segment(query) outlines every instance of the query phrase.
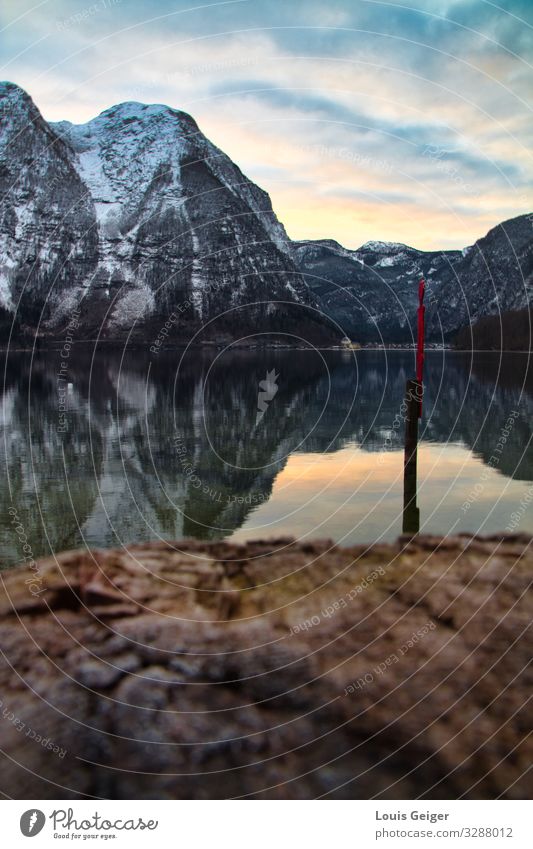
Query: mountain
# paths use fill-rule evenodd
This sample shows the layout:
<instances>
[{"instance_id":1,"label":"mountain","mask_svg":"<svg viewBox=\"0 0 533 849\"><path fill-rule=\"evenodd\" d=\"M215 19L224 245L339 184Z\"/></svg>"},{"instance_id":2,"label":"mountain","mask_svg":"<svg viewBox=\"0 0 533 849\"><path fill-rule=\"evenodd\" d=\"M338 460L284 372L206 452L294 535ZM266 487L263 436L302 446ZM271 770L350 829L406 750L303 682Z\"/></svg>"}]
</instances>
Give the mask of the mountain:
<instances>
[{"instance_id":1,"label":"mountain","mask_svg":"<svg viewBox=\"0 0 533 849\"><path fill-rule=\"evenodd\" d=\"M318 310L318 304L295 265L285 230L274 215L268 195L245 177L235 164L202 134L191 116L165 106L124 103L111 108L86 124L47 123L25 91L11 83L0 84L0 317L6 330L15 311L20 331L54 336L62 333L75 315L77 337L101 335L115 340L131 333L133 338L151 342L174 313L170 336L183 341L204 326L203 338L230 338L250 332L287 331L331 341L338 337Z\"/></svg>"},{"instance_id":2,"label":"mountain","mask_svg":"<svg viewBox=\"0 0 533 849\"><path fill-rule=\"evenodd\" d=\"M477 350L530 351L532 346L533 311L530 307L519 310L514 310L502 312L495 316L484 316L471 325L466 326L456 335L455 344L459 349L468 350L472 349Z\"/></svg>"},{"instance_id":3,"label":"mountain","mask_svg":"<svg viewBox=\"0 0 533 849\"><path fill-rule=\"evenodd\" d=\"M436 340L449 339L460 329L484 316L498 314L502 311L524 308L529 304L533 288L533 239L532 216L524 215L501 223L473 245L460 251L420 251L406 245L386 242L368 242L356 250L347 250L333 240L303 241L293 243L294 257L310 288L321 299L325 313L340 325L348 336L360 342L389 342L412 341L415 330L418 279L423 275L429 289L426 297L428 338Z\"/></svg>"},{"instance_id":4,"label":"mountain","mask_svg":"<svg viewBox=\"0 0 533 849\"><path fill-rule=\"evenodd\" d=\"M16 309L20 320L36 326L44 304L49 315L55 311L59 318L67 314L74 302L71 293L80 292L94 273L98 262L98 235L95 224L94 206L85 186L74 167L72 152L43 119L30 98L20 88L8 83L1 83L0 89L0 307L9 323Z\"/></svg>"},{"instance_id":5,"label":"mountain","mask_svg":"<svg viewBox=\"0 0 533 849\"><path fill-rule=\"evenodd\" d=\"M454 274L442 280L437 292L439 315L444 327L451 331L456 331L465 326L474 323L484 316L498 315L503 312L519 310L529 306L533 292L533 215L524 215L504 222L490 230L487 235L465 250L460 260L453 268Z\"/></svg>"},{"instance_id":6,"label":"mountain","mask_svg":"<svg viewBox=\"0 0 533 849\"><path fill-rule=\"evenodd\" d=\"M439 252L423 252L402 244L382 242L368 242L356 250L348 250L332 240L293 242L296 261L309 286L320 299L325 312L342 327L347 336L359 342L398 342L411 340L413 331L412 327L418 304L418 281L423 275L430 285L447 277L450 266L461 257L461 251Z\"/></svg>"},{"instance_id":7,"label":"mountain","mask_svg":"<svg viewBox=\"0 0 533 849\"><path fill-rule=\"evenodd\" d=\"M122 102L85 124L47 123L27 93L12 83L0 83L0 331L6 337L15 318L15 331L21 338L62 338L70 331L79 338L129 339L158 346L166 342L244 340L276 332L282 341L338 342L344 334L359 342L405 342L413 339L419 277L427 278L427 324L429 340L451 339L462 328L487 315L528 308L533 284L532 216L522 216L500 224L473 245L461 251L423 251L401 244L375 241L351 251L332 240L291 242L275 215L268 195L244 176L237 166L202 134L191 115L165 106Z\"/></svg>"}]
</instances>

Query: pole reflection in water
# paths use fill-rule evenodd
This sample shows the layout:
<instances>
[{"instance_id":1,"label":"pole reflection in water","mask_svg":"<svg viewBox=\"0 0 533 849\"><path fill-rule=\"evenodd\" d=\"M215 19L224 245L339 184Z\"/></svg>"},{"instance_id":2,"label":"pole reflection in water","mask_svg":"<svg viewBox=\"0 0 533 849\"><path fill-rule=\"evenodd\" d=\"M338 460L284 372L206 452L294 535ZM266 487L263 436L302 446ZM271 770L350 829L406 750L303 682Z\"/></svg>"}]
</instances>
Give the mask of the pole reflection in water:
<instances>
[{"instance_id":1,"label":"pole reflection in water","mask_svg":"<svg viewBox=\"0 0 533 849\"><path fill-rule=\"evenodd\" d=\"M425 353L425 308L424 304L425 286L425 279L419 280L418 293L419 300L417 330L416 380L409 379L406 384L406 412L404 462L404 484L403 533L418 534L420 526L420 515L417 503L417 461L418 439L418 420L422 415L423 393L423 372Z\"/></svg>"},{"instance_id":2,"label":"pole reflection in water","mask_svg":"<svg viewBox=\"0 0 533 849\"><path fill-rule=\"evenodd\" d=\"M417 503L417 461L418 439L418 423L422 400L423 388L422 383L417 380L409 379L406 384L406 409L404 463L404 486L403 519L402 528L404 533L411 534L418 534L420 526L420 513Z\"/></svg>"}]
</instances>

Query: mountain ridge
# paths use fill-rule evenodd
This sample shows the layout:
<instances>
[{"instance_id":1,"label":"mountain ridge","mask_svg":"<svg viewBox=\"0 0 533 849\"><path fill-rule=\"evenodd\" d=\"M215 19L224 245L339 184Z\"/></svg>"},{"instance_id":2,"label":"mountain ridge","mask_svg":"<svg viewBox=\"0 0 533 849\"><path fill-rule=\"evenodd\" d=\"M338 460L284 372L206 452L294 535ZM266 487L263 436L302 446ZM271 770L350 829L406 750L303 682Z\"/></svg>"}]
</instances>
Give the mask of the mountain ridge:
<instances>
[{"instance_id":1,"label":"mountain ridge","mask_svg":"<svg viewBox=\"0 0 533 849\"><path fill-rule=\"evenodd\" d=\"M59 333L75 310L80 309L79 335L86 338L98 333L108 338L131 336L148 342L173 310L186 305L177 335L181 342L206 327L205 335L224 339L260 327L263 332L292 332L302 324L311 337L331 341L341 335L324 316L292 259L290 244L282 224L276 219L268 194L251 182L237 166L202 134L192 116L169 107L129 103L113 106L85 124L46 123L28 94L14 84L0 86L0 253L0 292L5 319L17 309L19 325L46 336Z\"/></svg>"},{"instance_id":2,"label":"mountain ridge","mask_svg":"<svg viewBox=\"0 0 533 849\"><path fill-rule=\"evenodd\" d=\"M326 313L343 327L348 335L361 342L412 342L415 336L418 297L417 282L423 276L427 285L427 331L429 339L447 341L463 328L489 315L497 315L501 312L526 308L533 294L533 215L525 214L500 223L471 245L459 250L424 251L401 243L369 241L353 251L330 239L304 240L293 243L296 261L309 286L320 299Z\"/></svg>"},{"instance_id":3,"label":"mountain ridge","mask_svg":"<svg viewBox=\"0 0 533 849\"><path fill-rule=\"evenodd\" d=\"M473 244L461 250L423 251L402 243L371 240L352 250L331 239L291 241L275 214L268 194L244 175L238 166L202 133L192 115L168 106L129 101L111 106L84 124L45 121L29 95L15 83L1 82L0 93L0 327L7 334L15 316L16 332L23 335L58 336L79 309L78 338L131 339L149 344L170 314L181 312L168 342L185 342L200 333L203 339L231 340L242 335L273 332L323 342L338 341L343 334L363 343L413 341L419 277L427 280L428 338L445 340L482 317L529 306L533 285L532 215L523 215L498 224Z\"/></svg>"}]
</instances>

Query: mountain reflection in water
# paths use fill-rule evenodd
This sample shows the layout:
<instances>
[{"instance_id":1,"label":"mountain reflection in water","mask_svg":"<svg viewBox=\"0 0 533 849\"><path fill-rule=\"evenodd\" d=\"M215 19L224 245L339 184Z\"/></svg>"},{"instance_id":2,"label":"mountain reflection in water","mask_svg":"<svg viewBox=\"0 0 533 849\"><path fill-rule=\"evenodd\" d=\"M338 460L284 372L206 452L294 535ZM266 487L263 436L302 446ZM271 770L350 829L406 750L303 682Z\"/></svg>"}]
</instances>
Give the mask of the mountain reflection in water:
<instances>
[{"instance_id":1,"label":"mountain reflection in water","mask_svg":"<svg viewBox=\"0 0 533 849\"><path fill-rule=\"evenodd\" d=\"M0 531L4 566L82 545L102 547L160 538L241 539L280 535L329 537L347 543L393 539L401 532L403 479L403 400L406 380L415 370L412 352L241 351L201 352L98 351L94 356L82 348L73 350L65 365L59 351L8 354L2 395L3 469L1 489ZM533 378L526 355L470 355L435 351L427 355L425 399L418 456L418 501L422 532L502 531L525 499L516 530L533 531L533 514L528 501L533 472L531 436ZM276 389L267 382L265 410L258 423L258 392L269 373ZM517 414L503 444L500 436L512 411Z\"/></svg>"}]
</instances>

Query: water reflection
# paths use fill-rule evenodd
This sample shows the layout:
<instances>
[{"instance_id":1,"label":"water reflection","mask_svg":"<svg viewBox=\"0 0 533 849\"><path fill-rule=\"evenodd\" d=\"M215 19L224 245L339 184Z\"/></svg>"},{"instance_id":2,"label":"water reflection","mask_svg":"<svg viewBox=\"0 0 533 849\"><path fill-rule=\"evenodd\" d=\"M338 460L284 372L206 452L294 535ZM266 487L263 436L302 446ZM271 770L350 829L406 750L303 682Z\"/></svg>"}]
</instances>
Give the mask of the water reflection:
<instances>
[{"instance_id":1,"label":"water reflection","mask_svg":"<svg viewBox=\"0 0 533 849\"><path fill-rule=\"evenodd\" d=\"M418 427L423 408L423 383L418 380L411 379L407 381L405 398L403 410L405 411L404 438L404 488L402 529L405 534L415 535L420 531L420 510L417 504L417 477L418 455Z\"/></svg>"},{"instance_id":2,"label":"water reflection","mask_svg":"<svg viewBox=\"0 0 533 849\"><path fill-rule=\"evenodd\" d=\"M186 536L215 540L251 528L255 517L265 517L260 535L285 530L369 541L379 528L379 512L355 530L354 512L342 506L348 497L368 512L384 493L387 474L403 476L404 425L402 410L406 380L414 372L411 352L362 351L355 354L311 351L197 352L152 355L147 351L113 352L75 349L63 370L60 351L11 354L6 363L2 400L3 472L0 493L0 534L5 565L16 563L24 557L8 508L15 508L34 557L82 545L105 546L160 537L177 539ZM457 452L464 452L470 463L489 466L492 477L477 500L506 491L506 480L533 481L533 456L531 450L532 380L525 355L485 355L472 360L465 354L434 352L427 355L425 406L419 434L421 449L438 445L440 463L424 476L418 500L453 491L455 513L465 495L458 483ZM257 424L259 384L274 369L278 388ZM491 458L512 410L518 412L496 465ZM432 530L448 531L450 504L434 516ZM393 507L399 521L386 533L391 537L401 530L402 507ZM317 518L321 510L325 517L338 517L321 525Z\"/></svg>"}]
</instances>

